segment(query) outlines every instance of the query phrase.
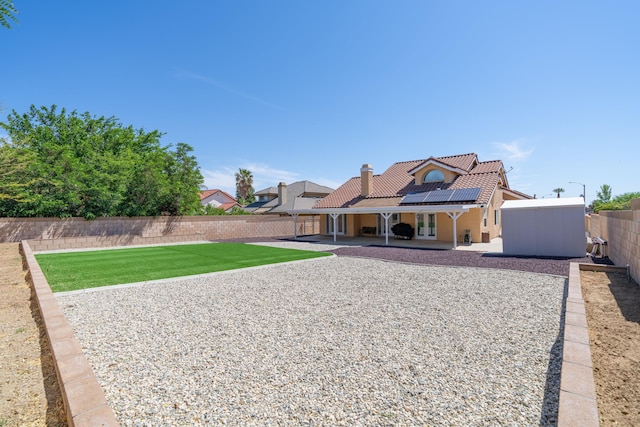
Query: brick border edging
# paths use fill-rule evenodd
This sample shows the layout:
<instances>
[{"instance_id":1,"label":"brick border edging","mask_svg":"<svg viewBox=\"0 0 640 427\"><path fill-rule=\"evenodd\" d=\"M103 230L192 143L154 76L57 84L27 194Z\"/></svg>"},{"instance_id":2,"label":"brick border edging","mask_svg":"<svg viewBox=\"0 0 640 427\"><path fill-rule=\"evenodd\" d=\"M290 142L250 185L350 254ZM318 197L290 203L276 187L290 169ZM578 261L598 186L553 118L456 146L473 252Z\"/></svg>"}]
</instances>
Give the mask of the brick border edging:
<instances>
[{"instance_id":1,"label":"brick border edging","mask_svg":"<svg viewBox=\"0 0 640 427\"><path fill-rule=\"evenodd\" d=\"M589 337L585 306L582 294L580 275L581 266L587 264L570 263L569 284L565 313L565 324L563 340L563 349L558 416L558 427L578 426L582 427L599 426L599 413L598 413Z\"/></svg>"},{"instance_id":2,"label":"brick border edging","mask_svg":"<svg viewBox=\"0 0 640 427\"><path fill-rule=\"evenodd\" d=\"M108 405L103 391L96 378L55 297L27 241L22 241L21 246L27 265L34 295L41 314L51 350L58 381L66 411L69 427L92 427L96 426L113 427L119 426L112 409Z\"/></svg>"}]
</instances>

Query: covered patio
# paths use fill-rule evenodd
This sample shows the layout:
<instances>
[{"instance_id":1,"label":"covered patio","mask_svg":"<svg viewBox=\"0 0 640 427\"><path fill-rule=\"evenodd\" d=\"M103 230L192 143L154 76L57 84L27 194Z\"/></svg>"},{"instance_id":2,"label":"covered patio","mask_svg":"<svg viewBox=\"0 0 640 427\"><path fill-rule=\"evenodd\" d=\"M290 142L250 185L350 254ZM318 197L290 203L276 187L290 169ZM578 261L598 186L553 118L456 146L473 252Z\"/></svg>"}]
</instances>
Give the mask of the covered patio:
<instances>
[{"instance_id":1,"label":"covered patio","mask_svg":"<svg viewBox=\"0 0 640 427\"><path fill-rule=\"evenodd\" d=\"M384 245L389 245L390 228L389 223L389 218L394 214L408 213L423 214L443 213L453 220L453 241L452 245L446 242L429 242L431 243L448 245L447 249L455 249L458 247L457 230L457 219L464 214L469 212L471 208L484 208L484 206L476 204L458 204L454 205L423 205L380 207L342 208L322 208L295 210L290 210L286 212L294 218L294 238L297 238L296 232L297 226L297 217L300 215L328 215L333 221L333 241L337 242L338 235L337 230L337 220L340 215L360 215L373 214L380 215L384 221L384 227L383 234ZM415 246L425 247L428 240L419 240ZM354 237L348 237L350 240Z\"/></svg>"},{"instance_id":2,"label":"covered patio","mask_svg":"<svg viewBox=\"0 0 640 427\"><path fill-rule=\"evenodd\" d=\"M341 246L383 246L411 248L469 251L495 253L502 253L502 239L499 237L492 239L490 243L475 243L458 245L454 247L452 242L448 242L424 240L414 240L398 239L382 237L356 237L339 235L335 236L331 235L319 235L296 236L294 239L301 242L305 242Z\"/></svg>"}]
</instances>

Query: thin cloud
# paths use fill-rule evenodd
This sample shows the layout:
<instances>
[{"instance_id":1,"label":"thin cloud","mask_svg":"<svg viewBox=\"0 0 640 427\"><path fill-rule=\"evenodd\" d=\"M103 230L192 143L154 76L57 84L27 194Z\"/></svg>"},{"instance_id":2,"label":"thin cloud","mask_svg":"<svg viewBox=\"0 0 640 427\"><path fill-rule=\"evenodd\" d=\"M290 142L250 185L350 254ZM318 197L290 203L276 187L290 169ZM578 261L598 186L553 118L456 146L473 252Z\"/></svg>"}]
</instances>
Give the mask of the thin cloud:
<instances>
[{"instance_id":1,"label":"thin cloud","mask_svg":"<svg viewBox=\"0 0 640 427\"><path fill-rule=\"evenodd\" d=\"M176 77L199 81L215 87L235 96L275 109L281 110L283 108L262 99L240 91L220 81L195 73L188 71L181 71L176 74Z\"/></svg>"},{"instance_id":2,"label":"thin cloud","mask_svg":"<svg viewBox=\"0 0 640 427\"><path fill-rule=\"evenodd\" d=\"M516 140L509 143L499 142L493 142L492 144L497 147L500 152L500 157L505 157L509 160L523 160L527 158L532 154L534 150L533 148L528 150L521 148L521 140Z\"/></svg>"},{"instance_id":3,"label":"thin cloud","mask_svg":"<svg viewBox=\"0 0 640 427\"><path fill-rule=\"evenodd\" d=\"M249 170L253 176L253 188L257 191L270 187L275 187L281 182L291 183L300 180L298 173L290 171L273 168L266 164L254 163L244 163L234 167L224 167L214 170L204 169L200 170L203 175L205 185L210 189L220 189L231 194L235 194L235 174L240 168Z\"/></svg>"}]
</instances>

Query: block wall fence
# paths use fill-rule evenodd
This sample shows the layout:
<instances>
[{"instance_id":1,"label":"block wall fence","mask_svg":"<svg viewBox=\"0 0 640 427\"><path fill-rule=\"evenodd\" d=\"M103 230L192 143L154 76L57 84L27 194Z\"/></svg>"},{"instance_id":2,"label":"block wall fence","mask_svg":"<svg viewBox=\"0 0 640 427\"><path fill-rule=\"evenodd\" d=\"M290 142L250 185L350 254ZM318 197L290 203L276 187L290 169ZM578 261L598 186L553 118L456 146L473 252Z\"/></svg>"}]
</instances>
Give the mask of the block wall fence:
<instances>
[{"instance_id":1,"label":"block wall fence","mask_svg":"<svg viewBox=\"0 0 640 427\"><path fill-rule=\"evenodd\" d=\"M607 253L611 261L618 266L625 266L629 264L631 275L636 282L640 283L640 199L635 199L631 201L631 210L619 211L602 211L598 214L593 214L586 217L586 228L592 237L601 237L607 241Z\"/></svg>"},{"instance_id":2,"label":"block wall fence","mask_svg":"<svg viewBox=\"0 0 640 427\"><path fill-rule=\"evenodd\" d=\"M294 219L288 216L254 216L195 216L173 217L124 217L102 218L88 221L81 218L0 218L0 242L14 242L28 240L33 251L80 248L118 246L196 241L210 241L239 238L294 237ZM298 216L296 223L296 235L319 234L319 216Z\"/></svg>"}]
</instances>

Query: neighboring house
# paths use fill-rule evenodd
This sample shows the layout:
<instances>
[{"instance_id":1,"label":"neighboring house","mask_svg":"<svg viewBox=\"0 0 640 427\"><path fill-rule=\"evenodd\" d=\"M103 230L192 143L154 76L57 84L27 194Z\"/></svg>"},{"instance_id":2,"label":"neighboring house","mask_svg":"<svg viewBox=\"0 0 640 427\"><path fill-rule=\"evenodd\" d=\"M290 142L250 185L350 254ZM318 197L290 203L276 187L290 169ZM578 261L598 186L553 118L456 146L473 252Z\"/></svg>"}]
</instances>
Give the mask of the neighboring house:
<instances>
[{"instance_id":1,"label":"neighboring house","mask_svg":"<svg viewBox=\"0 0 640 427\"><path fill-rule=\"evenodd\" d=\"M254 193L257 201L243 208L247 211L258 214L287 214L289 210L296 209L310 209L321 199L331 193L334 189L317 184L310 181L299 181L288 185L281 181L277 187L270 187Z\"/></svg>"},{"instance_id":2,"label":"neighboring house","mask_svg":"<svg viewBox=\"0 0 640 427\"><path fill-rule=\"evenodd\" d=\"M365 235L392 236L391 228L398 223L407 223L414 228L414 238L450 242L456 246L457 242L484 242L501 235L500 208L504 200L530 199L532 197L510 189L502 160L480 162L475 153L442 157L431 157L425 160L416 160L395 163L380 175L374 175L371 165L365 163L361 169L361 175L350 179L310 209L293 209L288 212L295 217L299 215L321 214L321 234L356 236Z\"/></svg>"},{"instance_id":3,"label":"neighboring house","mask_svg":"<svg viewBox=\"0 0 640 427\"><path fill-rule=\"evenodd\" d=\"M203 206L207 206L207 205L222 209L226 212L230 212L234 206L240 206L236 199L227 193L221 190L217 189L211 190L205 190L200 192L200 196L201 202Z\"/></svg>"}]
</instances>

